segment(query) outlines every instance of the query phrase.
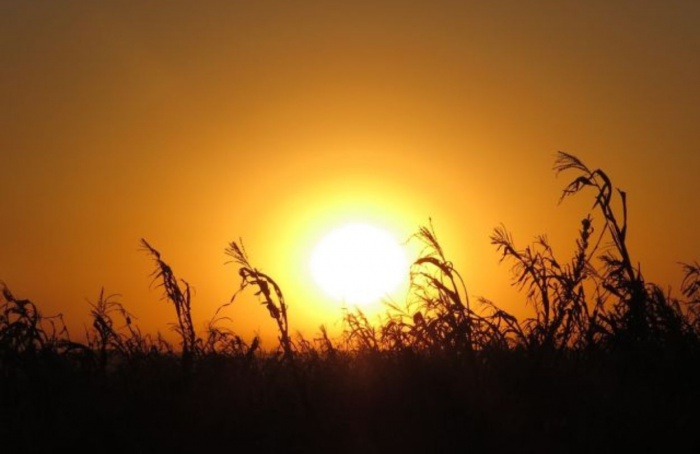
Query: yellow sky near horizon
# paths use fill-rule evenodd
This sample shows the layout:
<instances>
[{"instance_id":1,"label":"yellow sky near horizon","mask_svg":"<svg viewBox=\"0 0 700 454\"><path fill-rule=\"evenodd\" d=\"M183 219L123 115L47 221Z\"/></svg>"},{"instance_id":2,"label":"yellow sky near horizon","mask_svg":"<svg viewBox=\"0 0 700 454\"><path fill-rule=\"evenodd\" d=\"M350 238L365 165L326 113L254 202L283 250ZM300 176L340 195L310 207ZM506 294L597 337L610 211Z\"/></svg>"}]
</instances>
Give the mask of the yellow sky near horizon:
<instances>
[{"instance_id":1,"label":"yellow sky near horizon","mask_svg":"<svg viewBox=\"0 0 700 454\"><path fill-rule=\"evenodd\" d=\"M228 242L243 238L253 263L278 279L291 306L290 325L312 336L320 323L336 326L337 306L304 280L304 256L325 230L343 221L368 220L383 225L404 240L432 217L439 239L464 276L471 295L488 297L507 309L524 315L524 297L511 288L508 269L489 242L491 231L503 222L522 247L544 232L565 257L592 201L583 196L556 205L566 177L555 178L552 166L557 149L573 153L593 167L602 167L629 196L631 250L647 278L678 290L681 273L677 262L699 260L697 179L700 169L700 59L700 3L689 1L557 1L433 2L389 1L359 2L92 2L0 1L0 205L5 216L0 226L0 277L16 295L34 300L46 314L63 312L74 335L80 336L90 308L85 299L94 300L103 286L107 293L117 293L145 331L166 331L175 314L150 286L151 260L138 246L145 237L196 290L192 309L198 329L237 290L237 273L223 252ZM230 309L234 329L247 336L258 331L269 337L275 328L262 307L242 301Z\"/></svg>"}]
</instances>

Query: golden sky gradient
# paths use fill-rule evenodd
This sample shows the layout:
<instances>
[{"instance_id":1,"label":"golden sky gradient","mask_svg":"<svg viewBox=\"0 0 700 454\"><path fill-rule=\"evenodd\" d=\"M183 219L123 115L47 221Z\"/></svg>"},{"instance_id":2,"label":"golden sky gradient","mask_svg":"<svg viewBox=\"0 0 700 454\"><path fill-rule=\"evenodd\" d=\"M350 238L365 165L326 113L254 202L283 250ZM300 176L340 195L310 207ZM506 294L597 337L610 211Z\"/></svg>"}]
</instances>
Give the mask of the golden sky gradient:
<instances>
[{"instance_id":1,"label":"golden sky gradient","mask_svg":"<svg viewBox=\"0 0 700 454\"><path fill-rule=\"evenodd\" d=\"M107 293L118 293L146 332L167 331L174 312L149 285L153 262L138 246L145 237L195 290L193 313L197 329L233 294L239 281L223 252L228 242L242 237L254 264L275 277L287 294L291 327L312 334L321 322L333 329L338 310L304 278L305 254L326 230L345 221L372 221L405 239L432 216L439 239L464 276L471 296L485 296L522 315L524 298L509 287L510 273L488 241L493 228L504 223L523 247L537 234L546 233L563 256L570 252L580 223L593 201L579 197L556 205L566 177L555 178L551 169L557 149L575 154L590 166L603 168L629 196L631 248L647 279L678 288L681 274L677 262L700 259L698 179L700 164L700 3L695 1L453 1L435 2L227 1L71 2L2 0L0 4L0 208L0 276L17 296L31 298L47 314L63 312L75 337L81 335L89 310L86 299L94 300L103 285ZM275 332L263 308L241 300L229 311L240 334Z\"/></svg>"}]
</instances>

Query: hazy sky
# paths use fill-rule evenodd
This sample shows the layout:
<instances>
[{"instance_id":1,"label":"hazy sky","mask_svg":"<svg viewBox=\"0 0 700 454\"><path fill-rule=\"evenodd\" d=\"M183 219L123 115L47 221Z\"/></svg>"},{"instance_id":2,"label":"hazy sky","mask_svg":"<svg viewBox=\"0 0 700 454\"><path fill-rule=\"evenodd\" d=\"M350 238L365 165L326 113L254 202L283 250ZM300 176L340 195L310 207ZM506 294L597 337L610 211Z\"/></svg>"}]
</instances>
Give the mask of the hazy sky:
<instances>
[{"instance_id":1,"label":"hazy sky","mask_svg":"<svg viewBox=\"0 0 700 454\"><path fill-rule=\"evenodd\" d=\"M254 264L273 275L287 291L292 328L313 329L330 315L304 279L305 253L326 228L343 220L369 219L406 238L431 216L439 237L462 273L472 296L485 296L518 313L525 299L509 288L509 271L487 239L495 226L504 223L522 246L546 232L565 258L570 251L580 222L593 202L584 196L556 206L565 178L555 178L551 168L557 149L576 154L592 167L602 167L629 196L629 242L646 278L679 288L679 261L700 260L698 181L700 155L700 1L447 1L443 2L221 1L0 1L0 193L0 277L18 296L34 299L47 315L62 311L77 336L101 287L118 294L146 331L165 330L175 314L149 285L152 263L137 243L144 236L197 291L192 305L198 328L235 291L238 275L223 253L228 242L243 237ZM241 333L274 329L263 308L242 302L230 312Z\"/></svg>"}]
</instances>

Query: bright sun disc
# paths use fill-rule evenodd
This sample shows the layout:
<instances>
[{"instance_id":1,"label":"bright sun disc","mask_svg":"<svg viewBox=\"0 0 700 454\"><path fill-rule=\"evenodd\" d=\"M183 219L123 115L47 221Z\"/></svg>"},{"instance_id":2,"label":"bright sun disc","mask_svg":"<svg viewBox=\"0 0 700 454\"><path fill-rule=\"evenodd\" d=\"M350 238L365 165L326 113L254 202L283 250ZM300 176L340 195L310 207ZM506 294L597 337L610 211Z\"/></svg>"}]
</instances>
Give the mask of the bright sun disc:
<instances>
[{"instance_id":1,"label":"bright sun disc","mask_svg":"<svg viewBox=\"0 0 700 454\"><path fill-rule=\"evenodd\" d=\"M394 237L387 232L371 225L363 223L352 223L344 226L330 232L318 243L312 253L310 263L311 274L320 288L334 299L351 304L367 304L378 300L396 290L407 277L408 269L406 253Z\"/></svg>"}]
</instances>

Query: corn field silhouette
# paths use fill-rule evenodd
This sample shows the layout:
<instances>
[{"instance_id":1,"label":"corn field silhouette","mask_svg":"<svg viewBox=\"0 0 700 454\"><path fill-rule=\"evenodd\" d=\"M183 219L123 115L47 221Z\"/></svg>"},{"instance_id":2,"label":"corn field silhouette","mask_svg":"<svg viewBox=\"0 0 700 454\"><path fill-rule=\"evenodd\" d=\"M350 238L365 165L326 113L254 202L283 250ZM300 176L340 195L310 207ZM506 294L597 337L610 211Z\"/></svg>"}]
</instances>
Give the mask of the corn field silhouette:
<instances>
[{"instance_id":1,"label":"corn field silhouette","mask_svg":"<svg viewBox=\"0 0 700 454\"><path fill-rule=\"evenodd\" d=\"M545 236L537 237L531 245L516 245L506 226L496 227L489 239L533 313L522 320L485 298L470 299L465 281L441 245L432 223L419 229L413 237L423 248L410 269L410 294L404 302L387 302L384 314L374 323L359 308L344 311L342 337L332 340L323 325L317 338L291 337L294 310L273 278L252 265L242 241L231 242L225 251L237 269L237 292L213 315L204 332L197 333L192 322L192 296L188 282L178 278L160 252L144 239L141 248L155 263L152 282L163 289L163 299L173 307L178 346L168 342L160 335L143 334L118 297L101 291L88 310L93 323L86 329L85 342L73 341L61 317L45 317L31 300L16 298L3 282L0 310L0 431L7 452L31 452L63 445L99 450L107 441L119 450L191 452L205 448L254 450L265 452L452 452L456 450L539 452L579 452L645 449L657 442L669 450L682 447L684 438L700 423L700 394L696 370L700 356L700 263L684 263L679 296L645 280L627 242L628 220L627 196L602 169L591 169L574 155L558 152L553 171L570 177L559 202L575 196L591 198L593 210L582 217L572 258L560 259ZM252 291L278 329L278 346L264 351L257 336L248 342L236 333L234 321L220 314L242 293Z\"/></svg>"}]
</instances>

